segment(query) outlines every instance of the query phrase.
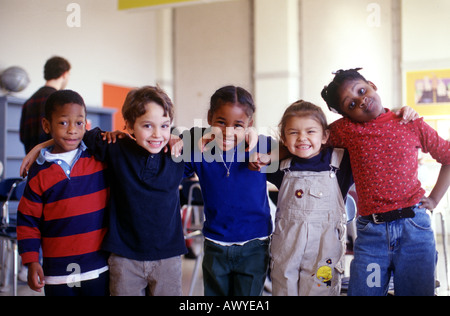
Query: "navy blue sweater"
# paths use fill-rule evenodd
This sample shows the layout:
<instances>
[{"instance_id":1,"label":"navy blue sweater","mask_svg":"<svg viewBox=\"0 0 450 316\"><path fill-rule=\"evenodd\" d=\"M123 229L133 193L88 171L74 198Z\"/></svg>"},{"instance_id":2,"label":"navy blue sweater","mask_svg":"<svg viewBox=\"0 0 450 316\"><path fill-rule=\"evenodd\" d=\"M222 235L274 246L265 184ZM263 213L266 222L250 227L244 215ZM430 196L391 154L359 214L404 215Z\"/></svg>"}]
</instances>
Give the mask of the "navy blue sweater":
<instances>
[{"instance_id":1,"label":"navy blue sweater","mask_svg":"<svg viewBox=\"0 0 450 316\"><path fill-rule=\"evenodd\" d=\"M294 157L290 169L292 171L309 171L316 172L329 171L333 150L331 147L323 150L315 157L308 159L303 159L298 157ZM344 200L350 188L354 182L350 163L349 152L346 150L340 166L336 173L338 182ZM280 189L285 173L284 171L278 170L277 172L268 174L268 180Z\"/></svg>"},{"instance_id":2,"label":"navy blue sweater","mask_svg":"<svg viewBox=\"0 0 450 316\"><path fill-rule=\"evenodd\" d=\"M104 241L103 248L108 251L133 260L144 261L151 261L165 259L181 255L187 253L181 223L179 193L179 186L183 177L184 167L184 162L175 163L170 155L162 153L156 154L151 154L140 146L131 138L119 139L116 144L108 144L102 140L101 130L95 129L86 133L84 140L88 148L92 151L96 158L107 163L111 174L110 184L111 192L111 199L109 223L109 230Z\"/></svg>"},{"instance_id":3,"label":"navy blue sweater","mask_svg":"<svg viewBox=\"0 0 450 316\"><path fill-rule=\"evenodd\" d=\"M243 242L258 238L266 237L272 235L272 224L267 192L267 174L248 170L249 153L245 152L244 143L238 145L237 150L226 153L216 153L213 141L211 149L203 154L196 150L196 140L194 136L193 149L191 156L192 162L186 162L186 176L190 176L195 173L198 175L204 202L205 221L203 232L206 238L222 242ZM271 138L260 136L259 145L254 151L266 152L271 150ZM229 167L230 175L226 176ZM189 146L189 142L185 142L185 146ZM190 134L195 135L193 129Z\"/></svg>"}]
</instances>

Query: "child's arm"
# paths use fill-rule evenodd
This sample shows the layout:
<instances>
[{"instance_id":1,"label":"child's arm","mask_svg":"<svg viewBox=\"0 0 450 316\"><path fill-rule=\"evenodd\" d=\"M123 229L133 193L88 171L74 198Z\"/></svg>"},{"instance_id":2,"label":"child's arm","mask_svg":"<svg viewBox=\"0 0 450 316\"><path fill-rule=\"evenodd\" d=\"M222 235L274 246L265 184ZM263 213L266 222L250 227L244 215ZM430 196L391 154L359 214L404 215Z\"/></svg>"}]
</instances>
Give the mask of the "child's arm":
<instances>
[{"instance_id":1,"label":"child's arm","mask_svg":"<svg viewBox=\"0 0 450 316\"><path fill-rule=\"evenodd\" d=\"M54 143L53 139L50 140L45 142L37 145L29 152L23 160L20 169L20 174L24 179L28 174L28 172L33 163L36 161L39 156L41 150L43 149L54 145Z\"/></svg>"},{"instance_id":2,"label":"child's arm","mask_svg":"<svg viewBox=\"0 0 450 316\"><path fill-rule=\"evenodd\" d=\"M42 267L38 262L34 262L27 265L28 267L28 285L32 290L37 292L41 292L43 287L45 286L44 275Z\"/></svg>"},{"instance_id":3,"label":"child's arm","mask_svg":"<svg viewBox=\"0 0 450 316\"><path fill-rule=\"evenodd\" d=\"M271 154L264 154L256 152L250 156L249 169L253 171L261 171L261 168L268 165L274 160L278 159L277 155L277 151L275 151Z\"/></svg>"},{"instance_id":4,"label":"child's arm","mask_svg":"<svg viewBox=\"0 0 450 316\"><path fill-rule=\"evenodd\" d=\"M422 152L431 154L432 158L442 165L441 168L438 179L433 189L428 197L423 197L421 201L422 203L421 208L425 208L432 210L436 207L450 186L450 141L446 140L439 136L439 133L421 119L414 123L414 124L418 126Z\"/></svg>"},{"instance_id":5,"label":"child's arm","mask_svg":"<svg viewBox=\"0 0 450 316\"><path fill-rule=\"evenodd\" d=\"M33 178L29 178L22 197L19 203L17 211L17 236L19 251L23 264L28 266L28 284L31 289L40 293L44 285L44 275L43 270L39 262L39 251L41 247L41 240L42 236L41 229L41 220L43 217L43 212L44 204L41 189L38 181L34 181L40 177L37 175Z\"/></svg>"},{"instance_id":6,"label":"child's arm","mask_svg":"<svg viewBox=\"0 0 450 316\"><path fill-rule=\"evenodd\" d=\"M286 147L282 144L278 144L280 145L273 149L270 153L266 154L259 153L257 152L252 154L250 158L249 169L253 171L261 171L261 168L270 165L272 162L281 161L288 158L290 154Z\"/></svg>"},{"instance_id":7,"label":"child's arm","mask_svg":"<svg viewBox=\"0 0 450 316\"><path fill-rule=\"evenodd\" d=\"M170 139L167 145L164 149L164 153L166 153L170 150L172 154L176 157L180 155L183 148L183 146L181 138L177 136L172 134ZM122 139L126 137L129 137L129 134L123 132L116 130L118 131L110 132L103 132L102 134L104 142L105 140L108 144L115 143L116 143L118 139Z\"/></svg>"},{"instance_id":8,"label":"child's arm","mask_svg":"<svg viewBox=\"0 0 450 316\"><path fill-rule=\"evenodd\" d=\"M20 169L20 174L24 179L27 175L29 170L32 165L37 159L42 149L49 147L54 145L54 140L52 139L37 145L29 152L23 160ZM103 137L103 141L110 143L115 143L117 139L122 139L128 134L118 131L114 132L104 132L101 134Z\"/></svg>"},{"instance_id":9,"label":"child's arm","mask_svg":"<svg viewBox=\"0 0 450 316\"><path fill-rule=\"evenodd\" d=\"M438 179L432 191L428 197L423 197L421 201L422 204L419 208L425 208L430 210L434 210L436 208L440 201L447 191L450 185L450 165L443 165L441 168Z\"/></svg>"},{"instance_id":10,"label":"child's arm","mask_svg":"<svg viewBox=\"0 0 450 316\"><path fill-rule=\"evenodd\" d=\"M177 158L181 155L184 146L183 139L176 135L174 135L172 134L168 144L165 148L164 151L165 153L168 152L169 148L171 151L171 155L175 156Z\"/></svg>"},{"instance_id":11,"label":"child's arm","mask_svg":"<svg viewBox=\"0 0 450 316\"><path fill-rule=\"evenodd\" d=\"M117 139L122 139L130 135L127 135L129 134L116 130L118 131L112 132L103 132L102 134L104 142L105 140L108 144L115 143L116 143Z\"/></svg>"}]
</instances>

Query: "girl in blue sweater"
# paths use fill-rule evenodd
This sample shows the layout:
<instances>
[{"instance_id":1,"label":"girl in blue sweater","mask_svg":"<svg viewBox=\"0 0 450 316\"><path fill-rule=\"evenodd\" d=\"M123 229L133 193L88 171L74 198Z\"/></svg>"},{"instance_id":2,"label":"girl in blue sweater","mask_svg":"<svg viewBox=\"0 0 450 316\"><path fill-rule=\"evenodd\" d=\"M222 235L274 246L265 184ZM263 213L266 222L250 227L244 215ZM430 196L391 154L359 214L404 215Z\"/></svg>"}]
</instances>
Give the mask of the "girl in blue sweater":
<instances>
[{"instance_id":1,"label":"girl in blue sweater","mask_svg":"<svg viewBox=\"0 0 450 316\"><path fill-rule=\"evenodd\" d=\"M258 296L262 294L269 263L269 245L272 226L266 183L266 174L250 171L248 167L250 153L246 149L245 135L248 128L252 126L255 107L251 94L240 87L228 86L220 89L212 96L208 118L213 138L203 153L197 150L195 145L185 168L185 176L191 176L196 172L201 186L204 202L205 221L203 231L205 238L203 269L205 296ZM256 150L270 152L271 139L260 135ZM201 130L194 128L191 132L193 144L197 144L196 135L204 135Z\"/></svg>"}]
</instances>

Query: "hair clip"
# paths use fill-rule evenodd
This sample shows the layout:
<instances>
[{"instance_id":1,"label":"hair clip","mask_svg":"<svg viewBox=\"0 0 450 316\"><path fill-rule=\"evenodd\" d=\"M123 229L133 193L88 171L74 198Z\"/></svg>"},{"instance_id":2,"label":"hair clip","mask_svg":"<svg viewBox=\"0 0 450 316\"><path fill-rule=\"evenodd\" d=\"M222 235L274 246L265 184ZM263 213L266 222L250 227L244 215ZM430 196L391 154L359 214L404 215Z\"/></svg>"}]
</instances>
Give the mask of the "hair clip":
<instances>
[{"instance_id":1,"label":"hair clip","mask_svg":"<svg viewBox=\"0 0 450 316\"><path fill-rule=\"evenodd\" d=\"M332 72L333 75L337 75L344 71L345 70L339 69L341 70L338 70L334 72Z\"/></svg>"},{"instance_id":2,"label":"hair clip","mask_svg":"<svg viewBox=\"0 0 450 316\"><path fill-rule=\"evenodd\" d=\"M340 75L342 73L350 71L354 71L358 72L364 68L361 67L357 67L359 68L355 68L346 70L341 69L331 73L334 75Z\"/></svg>"}]
</instances>

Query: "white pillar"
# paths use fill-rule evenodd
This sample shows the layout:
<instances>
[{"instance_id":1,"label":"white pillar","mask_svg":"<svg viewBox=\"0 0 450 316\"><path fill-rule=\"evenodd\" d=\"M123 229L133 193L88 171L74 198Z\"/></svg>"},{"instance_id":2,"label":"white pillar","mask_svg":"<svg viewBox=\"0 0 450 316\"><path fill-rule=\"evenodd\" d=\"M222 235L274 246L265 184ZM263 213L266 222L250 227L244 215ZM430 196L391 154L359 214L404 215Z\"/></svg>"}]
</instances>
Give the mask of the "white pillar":
<instances>
[{"instance_id":1,"label":"white pillar","mask_svg":"<svg viewBox=\"0 0 450 316\"><path fill-rule=\"evenodd\" d=\"M392 103L393 108L399 108L407 104L402 104L402 0L392 0L391 6L392 16L392 49L393 71L393 84L392 88L393 94L392 98L393 104Z\"/></svg>"},{"instance_id":2,"label":"white pillar","mask_svg":"<svg viewBox=\"0 0 450 316\"><path fill-rule=\"evenodd\" d=\"M158 31L156 33L157 38L156 39L156 82L173 100L174 94L173 63L173 10L169 8L165 9L156 10L156 23Z\"/></svg>"},{"instance_id":3,"label":"white pillar","mask_svg":"<svg viewBox=\"0 0 450 316\"><path fill-rule=\"evenodd\" d=\"M278 124L286 107L297 100L300 94L300 58L299 53L300 49L299 22L299 0L254 0L253 4L254 14L254 94L257 110L255 117L255 125L260 133L271 134Z\"/></svg>"}]
</instances>

